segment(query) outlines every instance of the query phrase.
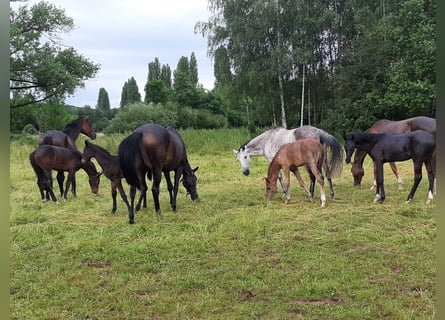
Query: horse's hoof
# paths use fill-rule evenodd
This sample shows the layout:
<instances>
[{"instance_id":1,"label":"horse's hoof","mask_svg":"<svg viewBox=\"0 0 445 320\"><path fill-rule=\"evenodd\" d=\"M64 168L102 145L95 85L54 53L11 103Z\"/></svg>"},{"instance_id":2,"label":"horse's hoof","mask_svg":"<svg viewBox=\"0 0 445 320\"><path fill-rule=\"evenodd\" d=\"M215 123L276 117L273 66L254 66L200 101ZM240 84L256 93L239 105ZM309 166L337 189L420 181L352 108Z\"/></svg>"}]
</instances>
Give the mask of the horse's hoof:
<instances>
[{"instance_id":1,"label":"horse's hoof","mask_svg":"<svg viewBox=\"0 0 445 320\"><path fill-rule=\"evenodd\" d=\"M134 224L134 220L129 220L129 224Z\"/></svg>"}]
</instances>

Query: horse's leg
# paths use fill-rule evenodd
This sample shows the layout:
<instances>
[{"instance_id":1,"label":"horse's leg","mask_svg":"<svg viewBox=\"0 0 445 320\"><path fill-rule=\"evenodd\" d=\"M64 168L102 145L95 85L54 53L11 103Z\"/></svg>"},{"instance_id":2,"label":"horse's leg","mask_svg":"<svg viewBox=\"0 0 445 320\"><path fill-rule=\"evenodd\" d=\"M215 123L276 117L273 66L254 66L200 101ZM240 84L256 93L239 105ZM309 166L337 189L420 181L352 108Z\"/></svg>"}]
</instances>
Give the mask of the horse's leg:
<instances>
[{"instance_id":1,"label":"horse's leg","mask_svg":"<svg viewBox=\"0 0 445 320\"><path fill-rule=\"evenodd\" d=\"M72 193L74 197L77 197L76 181L75 174L75 172L72 177L71 187L72 189Z\"/></svg>"},{"instance_id":2,"label":"horse's leg","mask_svg":"<svg viewBox=\"0 0 445 320\"><path fill-rule=\"evenodd\" d=\"M64 183L65 175L64 177L64 172L62 171L58 171L57 174L57 181L58 183L61 196L63 196L64 192L63 183Z\"/></svg>"},{"instance_id":3,"label":"horse's leg","mask_svg":"<svg viewBox=\"0 0 445 320\"><path fill-rule=\"evenodd\" d=\"M177 208L176 203L179 186L180 183L179 182L180 178L183 174L183 170L184 169L180 168L175 171L173 189L173 202L172 207L174 212L176 212Z\"/></svg>"},{"instance_id":4,"label":"horse's leg","mask_svg":"<svg viewBox=\"0 0 445 320\"><path fill-rule=\"evenodd\" d=\"M412 201L413 198L419 184L422 178L422 167L423 163L414 159L413 158L414 168L414 182L410 192L408 196L406 201L407 203Z\"/></svg>"},{"instance_id":5,"label":"horse's leg","mask_svg":"<svg viewBox=\"0 0 445 320\"><path fill-rule=\"evenodd\" d=\"M130 204L128 207L129 222L130 224L134 224L134 203L136 192L136 187L132 186L130 186Z\"/></svg>"},{"instance_id":6,"label":"horse's leg","mask_svg":"<svg viewBox=\"0 0 445 320\"><path fill-rule=\"evenodd\" d=\"M297 180L302 188L303 188L310 201L312 201L312 197L310 192L305 185L305 184L302 178L298 169L299 168L295 168L295 170L292 170L292 171L297 179ZM315 177L314 178L315 180Z\"/></svg>"},{"instance_id":7,"label":"horse's leg","mask_svg":"<svg viewBox=\"0 0 445 320\"><path fill-rule=\"evenodd\" d=\"M166 180L167 188L169 193L170 203L171 206L173 211L175 212L176 210L176 202L173 193L173 185L171 181L170 173L166 171L165 173L164 171L164 176ZM175 182L176 180L176 172L175 174Z\"/></svg>"},{"instance_id":8,"label":"horse's leg","mask_svg":"<svg viewBox=\"0 0 445 320\"><path fill-rule=\"evenodd\" d=\"M383 203L385 199L384 184L384 179L383 164L380 160L378 163L374 163L375 165L376 192L374 202L379 202Z\"/></svg>"},{"instance_id":9,"label":"horse's leg","mask_svg":"<svg viewBox=\"0 0 445 320\"><path fill-rule=\"evenodd\" d=\"M124 202L126 204L127 208L130 208L130 205L127 198L126 194L124 190L120 178L115 184L117 188L119 191L121 198Z\"/></svg>"},{"instance_id":10,"label":"horse's leg","mask_svg":"<svg viewBox=\"0 0 445 320\"><path fill-rule=\"evenodd\" d=\"M63 195L64 200L66 201L67 199L67 194L71 185L72 185L73 176L74 174L70 172L69 172L67 177L65 189Z\"/></svg>"},{"instance_id":11,"label":"horse's leg","mask_svg":"<svg viewBox=\"0 0 445 320\"><path fill-rule=\"evenodd\" d=\"M52 171L49 171L51 172L45 174L45 176L43 180L43 189L46 190L46 198L49 200L50 197L53 202L57 202L57 199L53 191L52 185L53 187L52 178Z\"/></svg>"},{"instance_id":12,"label":"horse's leg","mask_svg":"<svg viewBox=\"0 0 445 320\"><path fill-rule=\"evenodd\" d=\"M116 195L117 197L117 190L116 181L111 181L111 187L112 205L112 213L114 214L116 212L117 208Z\"/></svg>"},{"instance_id":13,"label":"horse's leg","mask_svg":"<svg viewBox=\"0 0 445 320\"><path fill-rule=\"evenodd\" d=\"M161 169L153 169L152 175L153 174L152 192L155 208L155 209L157 216L160 216L161 214L159 199L160 188L160 184L162 177L162 173Z\"/></svg>"},{"instance_id":14,"label":"horse's leg","mask_svg":"<svg viewBox=\"0 0 445 320\"><path fill-rule=\"evenodd\" d=\"M399 185L399 190L403 189L403 182L402 177L398 174L398 170L396 164L394 162L390 162L389 164L391 168L392 172L393 172L397 179L397 181Z\"/></svg>"},{"instance_id":15,"label":"horse's leg","mask_svg":"<svg viewBox=\"0 0 445 320\"><path fill-rule=\"evenodd\" d=\"M372 190L376 188L377 186L377 169L376 164L373 160L373 168L374 178L372 186L371 185L370 190ZM379 192L377 191L376 191L377 193Z\"/></svg>"},{"instance_id":16,"label":"horse's leg","mask_svg":"<svg viewBox=\"0 0 445 320\"><path fill-rule=\"evenodd\" d=\"M285 203L287 204L290 200L290 170L287 168L282 170L284 171L286 193L285 194Z\"/></svg>"},{"instance_id":17,"label":"horse's leg","mask_svg":"<svg viewBox=\"0 0 445 320\"><path fill-rule=\"evenodd\" d=\"M285 193L286 195L287 190L285 186L285 183L284 183L282 174L281 169L278 174L278 178L283 191L283 193Z\"/></svg>"},{"instance_id":18,"label":"horse's leg","mask_svg":"<svg viewBox=\"0 0 445 320\"><path fill-rule=\"evenodd\" d=\"M435 174L433 166L430 160L426 160L425 165L427 170L429 185L428 193L428 197L426 203L426 204L430 204L432 201L434 197L435 193Z\"/></svg>"},{"instance_id":19,"label":"horse's leg","mask_svg":"<svg viewBox=\"0 0 445 320\"><path fill-rule=\"evenodd\" d=\"M311 201L312 201L314 196L315 184L316 178L309 166L306 166L306 169L308 173L310 178L310 182L309 195Z\"/></svg>"},{"instance_id":20,"label":"horse's leg","mask_svg":"<svg viewBox=\"0 0 445 320\"><path fill-rule=\"evenodd\" d=\"M320 195L321 207L325 207L326 203L326 197L324 189L324 177L321 172L321 169L314 165L310 165L310 170L316 179L318 183L320 186Z\"/></svg>"},{"instance_id":21,"label":"horse's leg","mask_svg":"<svg viewBox=\"0 0 445 320\"><path fill-rule=\"evenodd\" d=\"M140 210L142 205L143 209L147 207L146 195L148 188L146 182L146 172L141 173L143 174L138 174L138 178L140 182L140 196L135 208L135 210L136 212Z\"/></svg>"}]
</instances>

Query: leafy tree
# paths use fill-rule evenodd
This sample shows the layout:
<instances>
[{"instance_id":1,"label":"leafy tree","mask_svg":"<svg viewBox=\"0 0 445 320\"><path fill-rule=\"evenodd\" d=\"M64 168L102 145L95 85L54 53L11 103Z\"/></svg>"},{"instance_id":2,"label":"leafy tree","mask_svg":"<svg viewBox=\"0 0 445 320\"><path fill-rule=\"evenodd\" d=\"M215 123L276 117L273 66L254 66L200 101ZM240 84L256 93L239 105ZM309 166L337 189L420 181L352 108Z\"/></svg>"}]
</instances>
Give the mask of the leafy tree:
<instances>
[{"instance_id":1,"label":"leafy tree","mask_svg":"<svg viewBox=\"0 0 445 320\"><path fill-rule=\"evenodd\" d=\"M159 80L161 77L161 65L158 58L156 57L154 61L149 63L148 66L148 81L155 80Z\"/></svg>"},{"instance_id":2,"label":"leafy tree","mask_svg":"<svg viewBox=\"0 0 445 320\"><path fill-rule=\"evenodd\" d=\"M165 86L167 89L171 89L172 87L172 81L171 74L172 76L171 70L169 65L168 64L166 65L162 65L161 70L161 74L160 78L163 82Z\"/></svg>"},{"instance_id":3,"label":"leafy tree","mask_svg":"<svg viewBox=\"0 0 445 320\"><path fill-rule=\"evenodd\" d=\"M190 58L189 65L190 75L190 79L192 83L195 87L196 89L198 86L198 80L199 82L198 73L198 66L195 54L192 51Z\"/></svg>"},{"instance_id":4,"label":"leafy tree","mask_svg":"<svg viewBox=\"0 0 445 320\"><path fill-rule=\"evenodd\" d=\"M164 104L167 102L168 94L168 90L165 86L163 81L161 80L151 80L146 84L145 89L146 94L145 97L144 102L148 104L148 103L152 102L156 104Z\"/></svg>"},{"instance_id":5,"label":"leafy tree","mask_svg":"<svg viewBox=\"0 0 445 320\"><path fill-rule=\"evenodd\" d=\"M100 88L98 97L97 108L99 110L105 111L105 112L110 110L110 103L108 93L105 89L106 88Z\"/></svg>"},{"instance_id":6,"label":"leafy tree","mask_svg":"<svg viewBox=\"0 0 445 320\"><path fill-rule=\"evenodd\" d=\"M60 43L60 34L69 32L75 27L72 19L66 16L65 11L45 2L40 2L29 7L25 4L15 11L10 8L10 84L11 96L10 107L15 108L44 101L59 100L73 94L77 88L84 87L85 81L95 76L99 69L99 65L95 64L80 54L73 48L67 48Z\"/></svg>"},{"instance_id":7,"label":"leafy tree","mask_svg":"<svg viewBox=\"0 0 445 320\"><path fill-rule=\"evenodd\" d=\"M129 104L138 103L136 102L141 102L141 97L137 83L133 76L128 81L124 83L121 95L120 107L122 108Z\"/></svg>"},{"instance_id":8,"label":"leafy tree","mask_svg":"<svg viewBox=\"0 0 445 320\"><path fill-rule=\"evenodd\" d=\"M174 72L174 93L176 101L181 108L187 106L192 107L196 106L197 98L197 93L196 88L193 84L191 79L188 58L183 55L179 60L176 68Z\"/></svg>"}]
</instances>

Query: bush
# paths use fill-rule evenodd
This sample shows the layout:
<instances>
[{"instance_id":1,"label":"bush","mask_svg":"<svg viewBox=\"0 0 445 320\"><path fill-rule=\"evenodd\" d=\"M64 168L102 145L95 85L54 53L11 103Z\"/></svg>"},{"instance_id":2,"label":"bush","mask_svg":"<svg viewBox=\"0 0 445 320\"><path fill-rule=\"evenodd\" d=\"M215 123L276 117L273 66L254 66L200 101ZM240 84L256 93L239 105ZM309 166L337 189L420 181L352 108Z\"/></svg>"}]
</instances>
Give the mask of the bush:
<instances>
[{"instance_id":1,"label":"bush","mask_svg":"<svg viewBox=\"0 0 445 320\"><path fill-rule=\"evenodd\" d=\"M38 134L38 130L31 124L28 124L23 127L22 132L24 134L34 135Z\"/></svg>"},{"instance_id":2,"label":"bush","mask_svg":"<svg viewBox=\"0 0 445 320\"><path fill-rule=\"evenodd\" d=\"M166 108L158 104L154 105L154 104L135 103L124 107L125 108L119 110L116 116L111 120L109 125L104 130L105 133L122 133L132 131L141 125L148 123L156 123L160 125L167 126L169 125L176 126L178 122L176 112Z\"/></svg>"}]
</instances>

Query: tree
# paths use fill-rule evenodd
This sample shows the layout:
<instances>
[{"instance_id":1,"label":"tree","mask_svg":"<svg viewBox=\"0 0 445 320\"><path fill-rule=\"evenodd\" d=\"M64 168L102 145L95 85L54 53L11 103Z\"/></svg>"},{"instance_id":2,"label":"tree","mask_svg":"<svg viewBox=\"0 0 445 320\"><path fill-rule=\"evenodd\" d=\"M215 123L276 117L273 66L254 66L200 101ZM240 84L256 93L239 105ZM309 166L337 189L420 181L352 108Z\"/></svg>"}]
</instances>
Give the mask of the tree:
<instances>
[{"instance_id":1,"label":"tree","mask_svg":"<svg viewBox=\"0 0 445 320\"><path fill-rule=\"evenodd\" d=\"M141 102L141 95L140 95L136 80L132 76L128 81L124 83L122 90L121 96L120 107L122 108L129 104L138 103L136 102Z\"/></svg>"},{"instance_id":2,"label":"tree","mask_svg":"<svg viewBox=\"0 0 445 320\"><path fill-rule=\"evenodd\" d=\"M10 107L13 108L50 100L60 100L74 93L77 88L85 86L85 81L95 76L99 69L99 65L92 62L80 54L73 47L65 48L60 42L60 34L70 32L74 27L73 19L66 16L65 11L45 2L41 2L29 7L27 5L21 6L16 12L10 8Z\"/></svg>"},{"instance_id":3,"label":"tree","mask_svg":"<svg viewBox=\"0 0 445 320\"><path fill-rule=\"evenodd\" d=\"M146 94L145 97L144 102L148 104L148 103L152 102L156 104L161 103L159 104L164 104L167 102L168 94L168 90L165 86L162 80L151 80L146 84L145 89Z\"/></svg>"},{"instance_id":4,"label":"tree","mask_svg":"<svg viewBox=\"0 0 445 320\"><path fill-rule=\"evenodd\" d=\"M194 53L195 52L192 52L190 58L189 65L190 79L192 84L197 88L199 79L198 76L198 67L196 57Z\"/></svg>"},{"instance_id":5,"label":"tree","mask_svg":"<svg viewBox=\"0 0 445 320\"><path fill-rule=\"evenodd\" d=\"M148 66L148 81L155 80L159 80L161 76L161 66L158 58L156 57L154 61L149 63Z\"/></svg>"},{"instance_id":6,"label":"tree","mask_svg":"<svg viewBox=\"0 0 445 320\"><path fill-rule=\"evenodd\" d=\"M167 89L171 89L172 88L172 84L171 71L170 67L167 63L167 65L162 65L161 70L161 74L160 78L163 82L165 86Z\"/></svg>"},{"instance_id":7,"label":"tree","mask_svg":"<svg viewBox=\"0 0 445 320\"><path fill-rule=\"evenodd\" d=\"M188 57L182 56L179 60L176 68L174 72L174 83L173 87L176 100L179 106L183 107L187 106L194 107L196 103L197 97L196 87L193 84L191 80L189 64Z\"/></svg>"},{"instance_id":8,"label":"tree","mask_svg":"<svg viewBox=\"0 0 445 320\"><path fill-rule=\"evenodd\" d=\"M104 88L100 88L98 97L97 108L99 110L105 111L105 112L110 110L110 104L109 97L107 92Z\"/></svg>"}]
</instances>

